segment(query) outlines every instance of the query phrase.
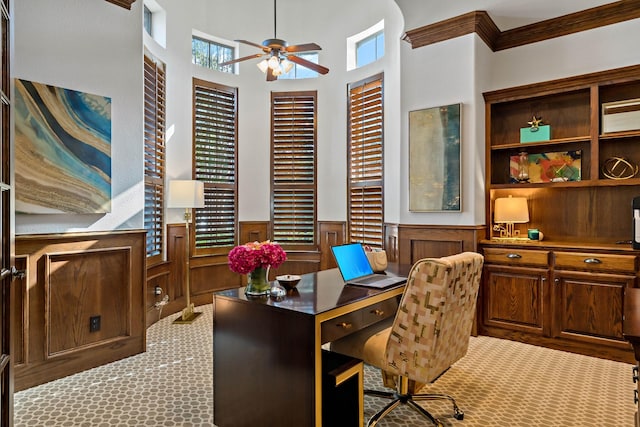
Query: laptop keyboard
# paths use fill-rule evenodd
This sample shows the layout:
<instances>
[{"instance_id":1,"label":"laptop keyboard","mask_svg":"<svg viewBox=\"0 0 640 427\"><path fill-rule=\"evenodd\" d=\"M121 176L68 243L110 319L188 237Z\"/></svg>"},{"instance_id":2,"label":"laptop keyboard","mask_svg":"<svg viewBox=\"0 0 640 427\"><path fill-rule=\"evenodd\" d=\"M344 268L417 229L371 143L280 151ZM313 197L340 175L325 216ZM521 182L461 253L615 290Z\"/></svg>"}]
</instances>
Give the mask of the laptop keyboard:
<instances>
[{"instance_id":1,"label":"laptop keyboard","mask_svg":"<svg viewBox=\"0 0 640 427\"><path fill-rule=\"evenodd\" d=\"M355 281L358 283L364 284L368 284L381 281L384 278L380 275L375 275L366 278L358 279Z\"/></svg>"}]
</instances>

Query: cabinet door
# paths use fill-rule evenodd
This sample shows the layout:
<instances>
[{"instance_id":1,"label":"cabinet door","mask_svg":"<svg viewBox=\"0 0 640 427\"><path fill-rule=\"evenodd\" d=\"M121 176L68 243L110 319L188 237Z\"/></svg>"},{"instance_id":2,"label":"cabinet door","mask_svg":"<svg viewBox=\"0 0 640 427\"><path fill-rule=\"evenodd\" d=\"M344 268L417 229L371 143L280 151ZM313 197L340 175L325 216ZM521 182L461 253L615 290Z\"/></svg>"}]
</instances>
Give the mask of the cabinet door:
<instances>
[{"instance_id":1,"label":"cabinet door","mask_svg":"<svg viewBox=\"0 0 640 427\"><path fill-rule=\"evenodd\" d=\"M627 348L628 344L624 341L623 332L623 326L624 288L633 287L635 282L635 276L608 274L599 274L559 270L554 272L554 283L552 295L554 319L553 324L553 332L555 337L561 337L567 339L622 348Z\"/></svg>"},{"instance_id":2,"label":"cabinet door","mask_svg":"<svg viewBox=\"0 0 640 427\"><path fill-rule=\"evenodd\" d=\"M544 301L548 292L547 288L548 269L542 269L500 266L495 265L485 265L483 277L483 325L491 329L494 327L542 335L548 333L545 318Z\"/></svg>"}]
</instances>

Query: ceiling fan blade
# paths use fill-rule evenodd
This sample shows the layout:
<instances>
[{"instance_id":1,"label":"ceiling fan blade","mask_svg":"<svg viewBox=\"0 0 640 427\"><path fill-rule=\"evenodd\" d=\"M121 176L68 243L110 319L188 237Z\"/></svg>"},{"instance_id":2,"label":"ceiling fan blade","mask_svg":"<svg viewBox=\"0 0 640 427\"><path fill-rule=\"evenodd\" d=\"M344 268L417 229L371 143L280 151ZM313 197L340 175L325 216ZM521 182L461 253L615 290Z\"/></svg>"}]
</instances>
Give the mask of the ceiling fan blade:
<instances>
[{"instance_id":1,"label":"ceiling fan blade","mask_svg":"<svg viewBox=\"0 0 640 427\"><path fill-rule=\"evenodd\" d=\"M269 68L266 73L266 80L269 81L273 81L277 80L277 76L273 75L273 70Z\"/></svg>"},{"instance_id":2,"label":"ceiling fan blade","mask_svg":"<svg viewBox=\"0 0 640 427\"><path fill-rule=\"evenodd\" d=\"M247 56L228 61L218 64L220 67L232 64L250 59L258 58L263 56L265 54L255 54Z\"/></svg>"},{"instance_id":3,"label":"ceiling fan blade","mask_svg":"<svg viewBox=\"0 0 640 427\"><path fill-rule=\"evenodd\" d=\"M323 66L293 55L287 55L287 59L297 64L305 67L312 70L324 75L328 73L329 69Z\"/></svg>"},{"instance_id":4,"label":"ceiling fan blade","mask_svg":"<svg viewBox=\"0 0 640 427\"><path fill-rule=\"evenodd\" d=\"M236 42L245 44L256 47L262 50L267 53L270 52L271 48L265 46L260 44L255 43L250 41L244 40L235 40Z\"/></svg>"},{"instance_id":5,"label":"ceiling fan blade","mask_svg":"<svg viewBox=\"0 0 640 427\"><path fill-rule=\"evenodd\" d=\"M307 43L303 44L300 44L288 46L283 49L287 52L303 52L312 51L323 50L320 46L315 43Z\"/></svg>"}]
</instances>

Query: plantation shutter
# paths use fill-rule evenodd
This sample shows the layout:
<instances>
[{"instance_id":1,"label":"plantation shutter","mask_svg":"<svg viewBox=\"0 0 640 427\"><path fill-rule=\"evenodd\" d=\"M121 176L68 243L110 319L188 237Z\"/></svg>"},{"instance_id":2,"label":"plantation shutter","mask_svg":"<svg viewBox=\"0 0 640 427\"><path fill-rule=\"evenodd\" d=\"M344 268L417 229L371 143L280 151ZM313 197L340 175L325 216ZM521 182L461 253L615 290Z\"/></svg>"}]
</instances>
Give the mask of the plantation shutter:
<instances>
[{"instance_id":1,"label":"plantation shutter","mask_svg":"<svg viewBox=\"0 0 640 427\"><path fill-rule=\"evenodd\" d=\"M165 78L164 65L157 63L152 59L145 55L144 60L144 170L145 174L144 199L144 226L147 232L146 237L146 245L147 263L152 264L162 260L164 219L163 213L165 165Z\"/></svg>"},{"instance_id":2,"label":"plantation shutter","mask_svg":"<svg viewBox=\"0 0 640 427\"><path fill-rule=\"evenodd\" d=\"M315 244L316 198L316 113L317 91L304 92L272 93L272 217L273 239L284 246L295 245L300 249L304 245L308 248Z\"/></svg>"},{"instance_id":3,"label":"plantation shutter","mask_svg":"<svg viewBox=\"0 0 640 427\"><path fill-rule=\"evenodd\" d=\"M349 85L348 171L349 176L348 189L348 207L349 237L351 242L358 242L377 247L382 247L383 241L383 81L382 74L368 79Z\"/></svg>"},{"instance_id":4,"label":"plantation shutter","mask_svg":"<svg viewBox=\"0 0 640 427\"><path fill-rule=\"evenodd\" d=\"M194 145L194 163L195 179L204 182L205 192L205 208L195 210L195 245L196 253L221 253L236 244L237 206L237 89L196 79L194 79L193 89L194 97L194 127L193 131Z\"/></svg>"}]
</instances>

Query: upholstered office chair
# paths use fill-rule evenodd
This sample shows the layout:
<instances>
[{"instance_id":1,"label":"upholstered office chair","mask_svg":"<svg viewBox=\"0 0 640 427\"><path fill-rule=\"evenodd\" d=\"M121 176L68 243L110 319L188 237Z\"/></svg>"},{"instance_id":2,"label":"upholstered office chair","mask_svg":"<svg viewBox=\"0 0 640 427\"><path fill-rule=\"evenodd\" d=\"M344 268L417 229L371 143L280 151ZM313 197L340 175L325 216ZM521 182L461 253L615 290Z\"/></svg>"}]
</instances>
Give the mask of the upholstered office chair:
<instances>
[{"instance_id":1,"label":"upholstered office chair","mask_svg":"<svg viewBox=\"0 0 640 427\"><path fill-rule=\"evenodd\" d=\"M361 359L366 363L397 377L397 389L395 393L372 390L364 390L366 394L393 400L368 421L368 426L375 426L379 420L400 404L408 404L439 427L443 424L415 401L423 400L446 399L452 402L455 418L463 419L464 414L451 396L440 394L409 394L408 383L410 379L424 384L433 382L454 363L463 357L467 351L476 309L476 302L484 258L478 253L466 252L444 258L425 258L415 263L412 268L396 315L392 322L381 322L331 343L331 350Z\"/></svg>"}]
</instances>

